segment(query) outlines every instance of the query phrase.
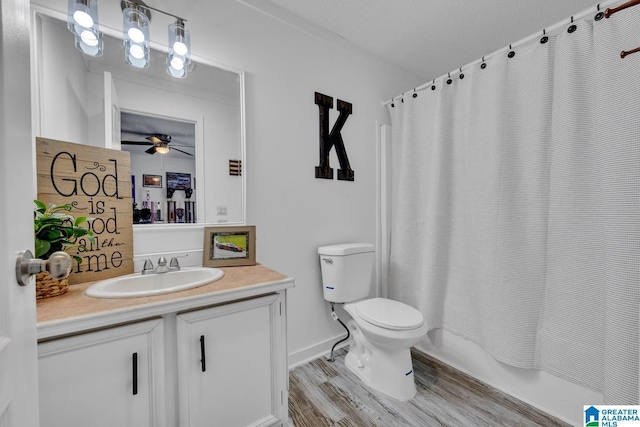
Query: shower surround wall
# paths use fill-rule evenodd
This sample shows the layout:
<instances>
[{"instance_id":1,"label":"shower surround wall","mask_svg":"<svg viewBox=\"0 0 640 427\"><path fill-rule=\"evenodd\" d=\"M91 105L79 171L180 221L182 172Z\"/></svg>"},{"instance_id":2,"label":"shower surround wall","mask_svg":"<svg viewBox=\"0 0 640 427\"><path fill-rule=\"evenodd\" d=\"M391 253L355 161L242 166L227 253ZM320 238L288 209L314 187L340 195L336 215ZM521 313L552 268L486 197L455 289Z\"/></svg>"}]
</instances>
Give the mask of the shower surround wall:
<instances>
[{"instance_id":1,"label":"shower surround wall","mask_svg":"<svg viewBox=\"0 0 640 427\"><path fill-rule=\"evenodd\" d=\"M451 85L437 80L436 87L390 105L393 139L391 248L389 297L418 306L433 329L428 347L479 377L487 377L493 370L513 384L543 383L556 406L569 406L561 416L577 421L583 404L600 403L589 400L567 403L566 396L551 387L554 375L595 391L582 393L583 399L602 399L611 404L638 404L638 318L640 270L640 130L637 126L639 107L640 57L633 62L619 59L620 46L634 46L640 38L640 8L606 21L578 20L575 31L551 34L546 45L534 41L514 50L515 56L502 52L488 59L486 69L476 63L464 70L465 79L453 74ZM473 365L464 356L472 347L459 336L475 342L498 361L520 368L541 369L542 373L528 374L487 359Z\"/></svg>"}]
</instances>

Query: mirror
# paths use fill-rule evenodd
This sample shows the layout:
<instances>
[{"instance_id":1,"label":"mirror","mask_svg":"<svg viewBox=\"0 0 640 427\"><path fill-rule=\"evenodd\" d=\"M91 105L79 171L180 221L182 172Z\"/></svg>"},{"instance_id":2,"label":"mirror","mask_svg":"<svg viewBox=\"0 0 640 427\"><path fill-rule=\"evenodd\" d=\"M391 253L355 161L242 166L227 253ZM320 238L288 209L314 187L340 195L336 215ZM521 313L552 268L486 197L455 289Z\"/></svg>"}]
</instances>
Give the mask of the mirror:
<instances>
[{"instance_id":1,"label":"mirror","mask_svg":"<svg viewBox=\"0 0 640 427\"><path fill-rule=\"evenodd\" d=\"M96 58L84 55L75 48L73 35L67 30L65 21L38 12L35 16L35 64L37 72L36 101L39 108L35 122L36 136L103 147L130 151L133 190L137 209L144 207L158 215L151 221L142 221L166 224L170 221L206 223L244 223L244 176L233 173L230 165L241 164L244 152L243 107L243 74L217 67L200 60L193 60L186 78L177 80L166 73L165 53L152 48L150 68L138 69L125 64L122 40L104 34L104 56ZM158 147L164 145L170 149L163 155ZM187 176L191 187L185 188Z\"/></svg>"}]
</instances>

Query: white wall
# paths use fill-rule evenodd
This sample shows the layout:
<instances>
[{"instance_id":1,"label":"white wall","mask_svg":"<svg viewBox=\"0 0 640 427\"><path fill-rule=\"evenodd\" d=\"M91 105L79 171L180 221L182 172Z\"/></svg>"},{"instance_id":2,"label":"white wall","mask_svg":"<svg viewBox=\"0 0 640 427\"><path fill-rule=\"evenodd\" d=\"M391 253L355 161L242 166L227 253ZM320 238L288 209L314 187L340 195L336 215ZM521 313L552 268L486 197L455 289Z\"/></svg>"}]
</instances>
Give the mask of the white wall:
<instances>
[{"instance_id":1,"label":"white wall","mask_svg":"<svg viewBox=\"0 0 640 427\"><path fill-rule=\"evenodd\" d=\"M42 22L42 31L45 35L38 38L37 44L42 47L43 57L39 72L42 77L41 92L41 104L50 114L40 115L42 119L41 128L46 131L40 135L47 138L80 143L87 143L88 122L87 107L87 76L81 57L75 54L76 49L73 43L73 38L68 30L52 24L51 20L45 19Z\"/></svg>"}]
</instances>

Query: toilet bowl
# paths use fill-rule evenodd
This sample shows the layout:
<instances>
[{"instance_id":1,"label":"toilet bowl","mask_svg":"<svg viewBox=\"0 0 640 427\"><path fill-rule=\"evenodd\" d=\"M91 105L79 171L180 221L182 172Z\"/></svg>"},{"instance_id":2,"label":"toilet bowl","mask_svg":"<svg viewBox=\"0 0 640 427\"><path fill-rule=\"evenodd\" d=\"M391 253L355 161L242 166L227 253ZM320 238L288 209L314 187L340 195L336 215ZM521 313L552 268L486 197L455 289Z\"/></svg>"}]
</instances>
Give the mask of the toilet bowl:
<instances>
[{"instance_id":1,"label":"toilet bowl","mask_svg":"<svg viewBox=\"0 0 640 427\"><path fill-rule=\"evenodd\" d=\"M350 243L317 248L321 264L324 299L333 303L344 303L344 310L353 318L346 323L350 333L349 350L344 364L368 386L382 393L399 400L404 401L411 399L416 392L410 349L426 335L428 328L422 314L414 308L404 303L382 298L368 298L372 287L374 256L374 246L366 243Z\"/></svg>"},{"instance_id":2,"label":"toilet bowl","mask_svg":"<svg viewBox=\"0 0 640 427\"><path fill-rule=\"evenodd\" d=\"M427 333L427 325L421 313L408 305L396 301L380 298L374 298L344 305L345 311L353 317L347 324L351 334L348 353L344 364L368 386L400 401L405 401L414 398L416 391L410 348L419 342Z\"/></svg>"}]
</instances>

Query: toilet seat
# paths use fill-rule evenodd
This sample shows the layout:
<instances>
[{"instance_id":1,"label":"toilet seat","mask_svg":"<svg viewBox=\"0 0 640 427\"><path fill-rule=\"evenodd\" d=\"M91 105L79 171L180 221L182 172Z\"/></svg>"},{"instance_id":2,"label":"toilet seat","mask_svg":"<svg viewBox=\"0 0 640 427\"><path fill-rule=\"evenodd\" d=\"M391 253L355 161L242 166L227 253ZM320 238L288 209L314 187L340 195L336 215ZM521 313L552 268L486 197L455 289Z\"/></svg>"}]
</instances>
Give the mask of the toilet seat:
<instances>
[{"instance_id":1,"label":"toilet seat","mask_svg":"<svg viewBox=\"0 0 640 427\"><path fill-rule=\"evenodd\" d=\"M418 328L424 324L424 318L420 312L412 307L400 302L383 298L372 298L353 304L356 313L364 320L372 324L386 329L395 330L408 330Z\"/></svg>"}]
</instances>

